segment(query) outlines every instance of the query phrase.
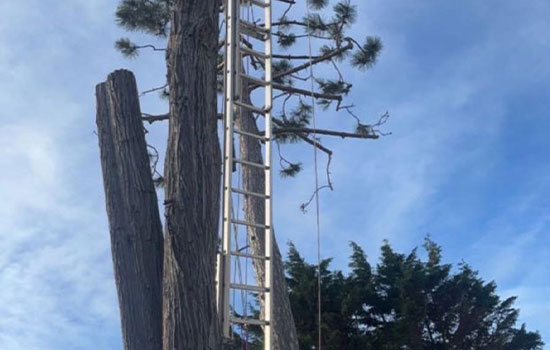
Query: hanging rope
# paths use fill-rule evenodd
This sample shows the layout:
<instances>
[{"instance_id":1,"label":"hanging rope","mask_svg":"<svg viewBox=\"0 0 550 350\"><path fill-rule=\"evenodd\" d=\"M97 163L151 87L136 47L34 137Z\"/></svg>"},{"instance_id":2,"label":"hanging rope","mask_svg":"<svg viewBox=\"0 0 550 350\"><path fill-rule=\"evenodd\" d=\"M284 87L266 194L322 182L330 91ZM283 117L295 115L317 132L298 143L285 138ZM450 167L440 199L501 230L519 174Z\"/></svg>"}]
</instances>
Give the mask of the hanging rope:
<instances>
[{"instance_id":1,"label":"hanging rope","mask_svg":"<svg viewBox=\"0 0 550 350\"><path fill-rule=\"evenodd\" d=\"M312 41L309 21L307 21L308 51L310 65L309 68L310 73L309 77L311 84L311 97L312 113L313 131L314 153L315 192L316 222L317 246L317 270L318 268L317 284L318 294L317 292L318 311L317 315L318 321L318 350L322 350L322 327L321 323L322 319L322 308L321 303L322 299L321 288L321 243L320 220L319 187L318 164L318 144L316 130L315 95L314 97L314 75L313 66ZM310 19L310 0L306 0L307 15Z\"/></svg>"}]
</instances>

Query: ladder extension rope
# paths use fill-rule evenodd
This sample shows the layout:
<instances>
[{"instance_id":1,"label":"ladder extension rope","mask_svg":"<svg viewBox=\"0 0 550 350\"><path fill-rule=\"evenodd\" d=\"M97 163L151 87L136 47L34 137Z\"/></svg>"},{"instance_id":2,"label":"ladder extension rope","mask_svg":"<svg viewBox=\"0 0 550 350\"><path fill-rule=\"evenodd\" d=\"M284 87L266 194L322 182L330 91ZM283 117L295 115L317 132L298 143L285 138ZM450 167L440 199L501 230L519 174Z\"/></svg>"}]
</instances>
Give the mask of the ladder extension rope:
<instances>
[{"instance_id":1,"label":"ladder extension rope","mask_svg":"<svg viewBox=\"0 0 550 350\"><path fill-rule=\"evenodd\" d=\"M316 130L316 117L315 108L314 85L314 77L313 64L309 65L311 88L312 116L313 128L314 156L315 189L316 226L317 242L317 264L318 274L317 283L318 291L317 295L318 303L318 312L317 316L318 320L318 350L322 350L322 329L321 325L322 317L322 310L321 303L322 299L321 290L321 243L320 220L319 187L318 164L318 146ZM313 63L312 45L312 41L309 21L307 22L308 52L310 64ZM310 19L310 0L306 0L307 15Z\"/></svg>"}]
</instances>

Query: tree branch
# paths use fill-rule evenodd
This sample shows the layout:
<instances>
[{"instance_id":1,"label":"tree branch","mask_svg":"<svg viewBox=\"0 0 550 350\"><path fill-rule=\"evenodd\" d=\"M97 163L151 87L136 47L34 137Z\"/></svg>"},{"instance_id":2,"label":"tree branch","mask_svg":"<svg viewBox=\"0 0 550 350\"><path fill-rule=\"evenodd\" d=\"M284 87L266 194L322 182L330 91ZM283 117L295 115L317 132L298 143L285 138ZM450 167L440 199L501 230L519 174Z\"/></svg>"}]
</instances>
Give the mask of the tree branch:
<instances>
[{"instance_id":1,"label":"tree branch","mask_svg":"<svg viewBox=\"0 0 550 350\"><path fill-rule=\"evenodd\" d=\"M342 138L346 138L346 137L350 138L371 139L378 139L380 135L372 134L362 134L329 130L322 129L304 128L294 128L280 127L273 130L273 134L299 133L308 134L316 134L332 136L337 136Z\"/></svg>"},{"instance_id":2,"label":"tree branch","mask_svg":"<svg viewBox=\"0 0 550 350\"><path fill-rule=\"evenodd\" d=\"M272 79L275 80L300 71L306 69L311 66L326 60L328 60L344 52L353 48L354 44L348 39L348 44L332 51L324 55L320 56L293 68L273 75ZM259 87L258 85L252 85L250 90L253 90Z\"/></svg>"},{"instance_id":3,"label":"tree branch","mask_svg":"<svg viewBox=\"0 0 550 350\"><path fill-rule=\"evenodd\" d=\"M325 93L314 92L307 90L297 88L292 86L280 84L278 83L273 83L272 85L274 89L287 92L290 93L295 93L304 95L310 97L308 96L313 96L314 98L318 98L330 100L340 101L342 100L342 96L338 95L324 94Z\"/></svg>"},{"instance_id":4,"label":"tree branch","mask_svg":"<svg viewBox=\"0 0 550 350\"><path fill-rule=\"evenodd\" d=\"M272 58L281 59L291 60L296 59L304 60L305 59L310 59L310 56L308 55L288 55L274 54L273 53ZM322 56L312 56L313 60L314 59L321 57Z\"/></svg>"},{"instance_id":5,"label":"tree branch","mask_svg":"<svg viewBox=\"0 0 550 350\"><path fill-rule=\"evenodd\" d=\"M317 141L312 140L306 135L302 133L295 133L296 136L300 138L304 141L324 152L328 155L331 156L333 152L329 149L322 145ZM273 122L276 124L280 126L284 125L282 121L278 119L274 118L273 117Z\"/></svg>"},{"instance_id":6,"label":"tree branch","mask_svg":"<svg viewBox=\"0 0 550 350\"><path fill-rule=\"evenodd\" d=\"M166 51L166 48L157 48L156 46L149 44L145 45L136 45L135 48L137 49L150 48L154 51Z\"/></svg>"},{"instance_id":7,"label":"tree branch","mask_svg":"<svg viewBox=\"0 0 550 350\"><path fill-rule=\"evenodd\" d=\"M160 115L154 115L143 113L142 114L142 120L147 122L150 124L155 123L153 122L167 120L169 119L169 115L168 113Z\"/></svg>"},{"instance_id":8,"label":"tree branch","mask_svg":"<svg viewBox=\"0 0 550 350\"><path fill-rule=\"evenodd\" d=\"M162 90L168 87L168 83L165 83L165 84L159 87L157 87L147 90L144 91L139 95L140 97L145 95L149 93L157 91Z\"/></svg>"},{"instance_id":9,"label":"tree branch","mask_svg":"<svg viewBox=\"0 0 550 350\"><path fill-rule=\"evenodd\" d=\"M169 113L167 113L159 115L153 115L145 113L142 113L142 120L147 122L150 124L155 123L153 122L168 120L169 118ZM217 119L221 120L223 119L223 115L221 114L217 114Z\"/></svg>"}]
</instances>

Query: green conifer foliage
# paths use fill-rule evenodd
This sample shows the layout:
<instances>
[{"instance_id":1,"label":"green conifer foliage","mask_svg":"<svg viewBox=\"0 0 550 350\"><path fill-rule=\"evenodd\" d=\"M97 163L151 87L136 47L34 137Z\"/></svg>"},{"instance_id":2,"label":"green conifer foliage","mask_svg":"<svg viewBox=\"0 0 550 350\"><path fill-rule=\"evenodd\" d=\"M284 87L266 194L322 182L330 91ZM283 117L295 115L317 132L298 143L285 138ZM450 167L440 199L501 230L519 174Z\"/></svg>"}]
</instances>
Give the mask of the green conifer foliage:
<instances>
[{"instance_id":1,"label":"green conifer foliage","mask_svg":"<svg viewBox=\"0 0 550 350\"><path fill-rule=\"evenodd\" d=\"M332 350L386 349L455 350L542 350L544 344L538 333L527 331L524 324L517 328L519 309L513 307L517 297L502 299L497 295L495 282L485 282L468 264L460 264L456 273L451 272L452 265L442 263L441 247L428 238L423 245L427 255L426 262L419 258L416 249L407 255L395 252L387 241L381 248L380 262L375 268L371 267L362 248L355 243L350 244L352 251L347 276L336 270L329 270L330 259L324 260L321 267L323 349ZM317 330L316 318L311 316L317 311L317 266L306 262L294 245L290 244L286 264L289 293L299 335L301 349L315 349Z\"/></svg>"}]
</instances>

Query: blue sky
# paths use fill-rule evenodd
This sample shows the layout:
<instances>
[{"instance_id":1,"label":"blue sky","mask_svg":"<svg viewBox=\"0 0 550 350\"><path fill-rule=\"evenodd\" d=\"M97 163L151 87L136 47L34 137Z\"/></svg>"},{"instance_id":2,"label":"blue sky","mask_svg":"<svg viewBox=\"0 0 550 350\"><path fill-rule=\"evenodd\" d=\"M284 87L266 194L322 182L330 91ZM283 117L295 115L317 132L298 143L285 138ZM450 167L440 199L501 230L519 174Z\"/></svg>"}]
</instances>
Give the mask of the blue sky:
<instances>
[{"instance_id":1,"label":"blue sky","mask_svg":"<svg viewBox=\"0 0 550 350\"><path fill-rule=\"evenodd\" d=\"M378 34L386 44L377 66L369 72L348 74L355 87L350 97L364 121L373 121L388 109L392 116L385 129L394 135L375 141L324 140L335 153L332 171L335 191L321 193L322 254L335 258L334 267L346 268L350 239L359 242L374 262L383 239L388 239L397 250L405 252L421 244L426 233L443 246L445 262L469 262L486 280L496 280L501 296L519 295L520 321L549 341L550 273L546 265L550 254L550 157L545 150L550 149L550 69L549 2L540 0L525 2L503 0L444 2L436 0L361 1L355 34ZM135 71L141 91L164 83L163 55L145 53L137 60L124 60L113 48L113 41L126 34L114 25L114 2L109 0L29 1L0 1L0 103L1 107L0 142L0 292L0 350L37 349L121 349L121 340L95 127L94 86L112 70L123 67ZM310 196L313 186L311 148L284 149L287 157L304 161L305 171L295 179L276 181L275 214L279 242L293 241L310 260L315 257L314 211L302 215L298 206ZM331 112L319 116L321 126L350 129L354 121ZM142 100L143 112L162 113L166 107L153 95ZM160 140L165 133L165 125L150 127L153 140Z\"/></svg>"}]
</instances>

